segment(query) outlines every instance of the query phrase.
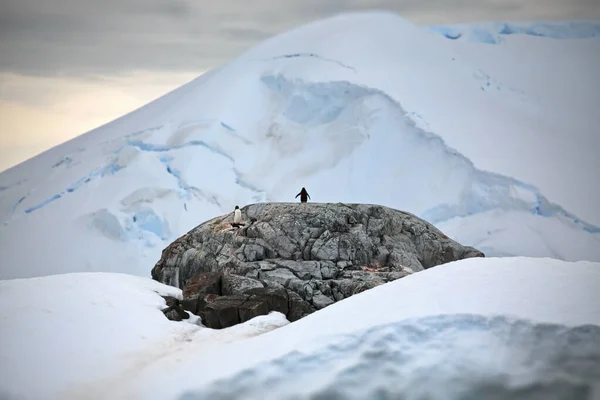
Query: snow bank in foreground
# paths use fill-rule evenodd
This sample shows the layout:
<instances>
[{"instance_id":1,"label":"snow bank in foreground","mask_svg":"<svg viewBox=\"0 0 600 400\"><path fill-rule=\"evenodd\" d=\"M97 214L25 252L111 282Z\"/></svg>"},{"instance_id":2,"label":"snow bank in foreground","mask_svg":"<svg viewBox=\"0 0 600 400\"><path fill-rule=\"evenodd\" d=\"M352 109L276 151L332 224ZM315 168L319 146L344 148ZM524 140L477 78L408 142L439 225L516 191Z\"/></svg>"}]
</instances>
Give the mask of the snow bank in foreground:
<instances>
[{"instance_id":1,"label":"snow bank in foreground","mask_svg":"<svg viewBox=\"0 0 600 400\"><path fill-rule=\"evenodd\" d=\"M511 320L504 317L489 317L469 315L449 315L408 320L371 328L356 334L342 336L333 343L309 353L293 352L208 385L206 389L181 395L180 400L221 399L278 399L429 399L589 399L595 389L600 396L600 327L592 325L570 328L555 324L535 324L522 320Z\"/></svg>"},{"instance_id":2,"label":"snow bank in foreground","mask_svg":"<svg viewBox=\"0 0 600 400\"><path fill-rule=\"evenodd\" d=\"M269 375L274 368L281 367L281 375L273 376L273 393L284 398L301 390L324 389L344 376L353 377L364 384L376 375L413 372L404 384L417 381L419 374L425 374L439 359L440 367L451 358L456 358L454 364L438 371L440 375L431 385L447 385L456 374L470 375L473 370L458 367L480 359L477 366L494 368L480 373L493 379L504 374L513 376L511 370L515 368L535 378L538 370L522 359L510 361L516 353L507 348L513 334L516 342L525 343L538 332L546 339L539 346L559 346L564 337L555 335L554 327L530 326L523 322L512 323L513 319L531 320L538 324L559 324L569 328L589 324L600 325L600 263L583 262L571 263L555 260L517 257L492 259L468 259L433 268L381 286L336 303L303 319L260 336L188 356L183 362L170 361L147 369L126 391L110 391L106 397L111 399L124 398L140 392L145 399L171 399L190 391L192 398L201 398L201 394L216 394L215 390L249 390L248 398L265 398L266 390L261 395L261 383L271 385ZM389 338L391 347L402 347L412 340L417 341L410 345L416 353L423 351L426 357L413 357L403 352L395 361L397 370L361 375L366 370L370 371L372 366L359 360L382 349L368 343L388 337L389 330L399 330ZM358 340L365 352L344 353L347 340ZM541 350L533 345L522 356L535 364L534 356ZM492 318L487 332L484 323L476 315L488 317L503 316L496 320ZM431 333L421 343L417 338L428 326ZM298 373L298 386L288 373L287 367ZM578 328L565 335L575 338L580 333ZM452 334L456 340L456 352L451 352ZM438 337L433 334L436 326L443 328ZM256 382L249 385L247 376L253 376ZM490 358L490 350L501 357ZM389 327L374 328L385 324L393 324ZM582 361L575 354L574 363ZM311 379L315 376L320 376L318 382ZM545 360L538 360L543 368ZM214 382L223 378L221 385ZM377 381L370 387L375 390Z\"/></svg>"},{"instance_id":3,"label":"snow bank in foreground","mask_svg":"<svg viewBox=\"0 0 600 400\"><path fill-rule=\"evenodd\" d=\"M269 315L229 330L216 331L190 323L178 323L167 320L160 310L166 307L165 300L159 295L168 295L181 298L181 290L146 278L114 273L74 273L37 278L0 281L0 302L3 306L0 310L0 399L79 399L92 397L115 372L125 381L148 363L154 362L166 355L176 354L179 344L198 338L207 346L251 336L288 323L281 314ZM194 315L189 321L195 322Z\"/></svg>"},{"instance_id":4,"label":"snow bank in foreground","mask_svg":"<svg viewBox=\"0 0 600 400\"><path fill-rule=\"evenodd\" d=\"M122 274L102 273L78 273L0 282L0 301L3 306L0 312L2 323L0 330L0 392L19 393L25 392L31 398L48 398L48 393L84 378L92 372L101 373L109 368L113 358L118 354L165 342L178 331L183 332L192 328L191 324L174 326L161 313L160 309L166 307L164 299L157 294L180 296L182 291L147 279ZM35 376L35 385L30 381Z\"/></svg>"},{"instance_id":5,"label":"snow bank in foreground","mask_svg":"<svg viewBox=\"0 0 600 400\"><path fill-rule=\"evenodd\" d=\"M219 332L189 323L170 322L160 313L165 301L157 294L181 295L181 291L144 278L108 273L79 273L0 282L0 338L0 399L158 399L235 397L244 390L244 398L266 398L265 384L274 398L284 398L311 390L318 399L335 393L352 381L362 385L352 393L372 398L381 390L404 390L415 396L422 393L438 399L447 393L451 398L494 397L529 398L553 393L576 399L584 397L598 377L600 354L600 263L584 262L570 263L556 260L521 258L470 259L439 266L352 296L289 325L281 313L272 313Z\"/></svg>"}]
</instances>

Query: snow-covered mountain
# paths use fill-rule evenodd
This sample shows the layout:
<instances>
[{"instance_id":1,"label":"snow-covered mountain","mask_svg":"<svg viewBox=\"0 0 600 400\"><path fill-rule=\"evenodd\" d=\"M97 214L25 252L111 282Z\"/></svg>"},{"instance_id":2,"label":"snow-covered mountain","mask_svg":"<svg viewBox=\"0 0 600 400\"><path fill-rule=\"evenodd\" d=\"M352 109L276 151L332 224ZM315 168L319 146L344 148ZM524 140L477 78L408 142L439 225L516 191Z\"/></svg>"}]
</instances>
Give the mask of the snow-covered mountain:
<instances>
[{"instance_id":1,"label":"snow-covered mountain","mask_svg":"<svg viewBox=\"0 0 600 400\"><path fill-rule=\"evenodd\" d=\"M600 190L599 169L600 38L571 33L571 40L511 34L494 46L479 39L448 40L440 29L419 28L394 15L380 12L341 15L281 34L142 108L0 174L0 376L0 399L111 399L296 398L366 398L401 395L407 398L600 398L600 263L523 257L472 258L423 271L354 295L291 324L277 312L220 331L199 326L197 315L182 323L165 319L163 294L181 298L181 290L148 279L149 272L164 246L204 220L254 201L291 201L301 186L307 186L313 201L378 203L412 212L431 221L461 243L476 246L491 255L531 255L576 260L600 260ZM481 29L463 25L464 32Z\"/></svg>"},{"instance_id":2,"label":"snow-covered mountain","mask_svg":"<svg viewBox=\"0 0 600 400\"><path fill-rule=\"evenodd\" d=\"M208 218L233 211L234 206L263 201L290 201L304 185L315 202L374 202L414 213L432 222L459 243L475 246L490 255L548 256L566 260L600 260L600 158L600 113L600 38L560 39L514 35L498 46L452 40L387 12L348 13L303 26L269 39L222 66L207 73L130 114L54 148L0 174L0 279L81 271L122 272L147 276L166 244Z\"/></svg>"}]
</instances>

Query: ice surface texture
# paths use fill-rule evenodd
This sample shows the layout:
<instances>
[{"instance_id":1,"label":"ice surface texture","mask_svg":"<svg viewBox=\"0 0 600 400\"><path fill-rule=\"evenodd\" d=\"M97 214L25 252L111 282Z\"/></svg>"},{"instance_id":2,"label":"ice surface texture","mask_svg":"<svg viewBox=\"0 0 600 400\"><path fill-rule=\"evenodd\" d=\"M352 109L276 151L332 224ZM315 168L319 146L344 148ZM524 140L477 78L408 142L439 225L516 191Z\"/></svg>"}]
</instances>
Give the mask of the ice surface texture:
<instances>
[{"instance_id":1,"label":"ice surface texture","mask_svg":"<svg viewBox=\"0 0 600 400\"><path fill-rule=\"evenodd\" d=\"M318 350L306 353L294 352L251 368L224 380L216 381L203 390L182 395L179 400L191 400L211 398L228 399L387 399L541 399L588 399L600 389L600 326L588 325L567 328L561 325L535 323L498 316L494 317L471 315L446 315L412 319L374 327L353 334L336 338Z\"/></svg>"}]
</instances>

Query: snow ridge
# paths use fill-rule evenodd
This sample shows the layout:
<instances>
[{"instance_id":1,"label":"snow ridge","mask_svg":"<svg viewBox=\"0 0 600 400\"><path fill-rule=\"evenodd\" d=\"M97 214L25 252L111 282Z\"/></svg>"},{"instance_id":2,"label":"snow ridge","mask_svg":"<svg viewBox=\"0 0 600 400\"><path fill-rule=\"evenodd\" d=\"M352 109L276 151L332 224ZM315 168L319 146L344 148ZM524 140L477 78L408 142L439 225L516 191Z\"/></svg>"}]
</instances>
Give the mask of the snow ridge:
<instances>
[{"instance_id":1,"label":"snow ridge","mask_svg":"<svg viewBox=\"0 0 600 400\"><path fill-rule=\"evenodd\" d=\"M297 58L313 58L324 61L334 63L344 68L349 69L355 72L357 71L354 67L347 65L342 62L338 60L333 59L319 56L318 54L310 53L296 53L294 54L286 54L269 58L272 60L284 59Z\"/></svg>"},{"instance_id":2,"label":"snow ridge","mask_svg":"<svg viewBox=\"0 0 600 400\"><path fill-rule=\"evenodd\" d=\"M283 97L281 115L287 119L304 126L324 125L340 119L344 111L350 109L355 102L364 103L375 97L379 99L378 109L364 112L364 125L369 126L371 136L375 135L373 116L387 111L391 120L382 128L386 131L380 139L414 151L414 147L421 148L427 156L418 153L409 155L404 165L417 164L419 159L435 160L438 174L427 171L432 175L426 178L436 180L435 175L448 176L444 172L450 164L453 168L450 175L457 178L458 187L449 189L453 197L443 197L432 194L429 202L435 205L418 213L419 216L433 223L439 223L453 218L469 216L495 209L520 210L543 217L551 217L560 216L590 233L600 233L600 228L581 220L561 207L548 201L535 186L521 182L515 179L477 169L470 160L456 150L449 147L441 137L417 126L418 118L404 109L402 105L380 90L357 85L347 81L338 81L323 83L310 83L299 80L290 80L282 75L264 75L262 80L268 88ZM402 190L412 192L422 189L422 182L418 181L409 182ZM400 140L395 143L393 135L400 135ZM418 210L416 206L408 208L412 211ZM346 153L342 157L353 157Z\"/></svg>"},{"instance_id":3,"label":"snow ridge","mask_svg":"<svg viewBox=\"0 0 600 400\"><path fill-rule=\"evenodd\" d=\"M28 214L38 210L59 199L68 193L71 193L79 189L79 188L95 179L103 177L107 175L113 175L124 167L119 164L118 151L117 154L108 161L108 164L101 168L93 171L84 177L81 178L59 193L55 194L39 203L25 209L24 212ZM13 208L13 212L26 197L25 195Z\"/></svg>"},{"instance_id":4,"label":"snow ridge","mask_svg":"<svg viewBox=\"0 0 600 400\"><path fill-rule=\"evenodd\" d=\"M537 323L500 316L483 316L466 314L434 316L406 320L373 327L355 333L325 340L327 344L309 352L292 352L210 384L205 389L182 394L178 400L190 400L210 398L233 399L242 396L248 399L309 399L334 398L338 399L399 398L411 399L434 398L541 398L549 399L588 398L600 381L600 327L593 325L571 327L555 324Z\"/></svg>"},{"instance_id":5,"label":"snow ridge","mask_svg":"<svg viewBox=\"0 0 600 400\"><path fill-rule=\"evenodd\" d=\"M550 21L546 22L493 22L467 25L461 24L446 26L430 26L428 29L445 37L452 40L462 40L490 44L500 44L505 42L505 36L514 35L525 35L557 39L586 39L600 37L600 21Z\"/></svg>"},{"instance_id":6,"label":"snow ridge","mask_svg":"<svg viewBox=\"0 0 600 400\"><path fill-rule=\"evenodd\" d=\"M198 146L205 148L228 159L229 161L234 162L234 159L217 147L200 140L194 140L178 145L163 145L148 143L138 140L134 141L128 139L124 145L118 148L103 167L94 170L85 176L79 179L60 192L52 195L50 197L35 205L24 209L23 212L27 214L34 212L61 198L67 194L74 192L95 179L115 174L127 166L127 159L132 157L136 154L132 149L138 150L142 152L159 153L165 153L189 147ZM177 179L178 185L186 197L189 198L189 191L191 190L202 191L195 187L187 185L181 176L181 173L169 165L169 161L172 160L172 156L161 156L160 161L165 164L166 171ZM11 208L13 213L28 196L23 196ZM55 166L63 164L59 162Z\"/></svg>"}]
</instances>

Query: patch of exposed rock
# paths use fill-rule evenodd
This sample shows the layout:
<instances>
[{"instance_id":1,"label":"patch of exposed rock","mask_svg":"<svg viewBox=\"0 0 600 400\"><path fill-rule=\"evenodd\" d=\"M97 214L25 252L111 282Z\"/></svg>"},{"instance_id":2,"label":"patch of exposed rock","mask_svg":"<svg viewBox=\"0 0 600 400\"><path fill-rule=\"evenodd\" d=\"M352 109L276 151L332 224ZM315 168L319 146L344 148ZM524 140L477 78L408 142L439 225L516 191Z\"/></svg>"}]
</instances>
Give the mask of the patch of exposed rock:
<instances>
[{"instance_id":1,"label":"patch of exposed rock","mask_svg":"<svg viewBox=\"0 0 600 400\"><path fill-rule=\"evenodd\" d=\"M462 245L450 239L432 225L409 213L377 205L330 203L259 203L242 208L243 227L232 227L233 213L212 219L196 227L164 249L161 258L152 270L152 279L183 289L183 308L202 316L203 322L210 327L223 328L272 311L282 312L292 321L360 292L422 270L452 261L473 257L484 257L483 253L474 248Z\"/></svg>"},{"instance_id":2,"label":"patch of exposed rock","mask_svg":"<svg viewBox=\"0 0 600 400\"><path fill-rule=\"evenodd\" d=\"M164 309L162 311L166 317L170 320L175 321L181 321L185 319L189 319L190 318L189 314L185 311L180 302L180 300L171 296L161 296L165 299L167 307Z\"/></svg>"},{"instance_id":3,"label":"patch of exposed rock","mask_svg":"<svg viewBox=\"0 0 600 400\"><path fill-rule=\"evenodd\" d=\"M272 311L282 312L290 320L296 320L313 311L306 302L297 294L282 287L269 287L254 279L229 273L217 272L202 272L189 279L183 289L183 299L180 304L183 309L200 316L204 325L211 328L217 329L229 327L249 320L260 315L265 315Z\"/></svg>"}]
</instances>

